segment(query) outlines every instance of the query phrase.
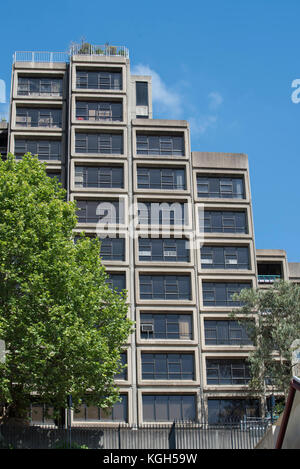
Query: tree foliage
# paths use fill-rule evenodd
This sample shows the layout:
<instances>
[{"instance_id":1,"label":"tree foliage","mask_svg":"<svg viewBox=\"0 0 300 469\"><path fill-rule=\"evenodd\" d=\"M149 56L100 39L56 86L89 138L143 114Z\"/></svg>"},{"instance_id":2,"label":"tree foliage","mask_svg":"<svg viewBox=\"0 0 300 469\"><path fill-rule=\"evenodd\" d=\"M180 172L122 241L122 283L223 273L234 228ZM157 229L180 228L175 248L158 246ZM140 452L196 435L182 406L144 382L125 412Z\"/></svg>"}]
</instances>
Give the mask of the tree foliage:
<instances>
[{"instance_id":1,"label":"tree foliage","mask_svg":"<svg viewBox=\"0 0 300 469\"><path fill-rule=\"evenodd\" d=\"M83 398L87 404L109 407L118 400L118 390L114 382L114 375L120 371L120 354L132 329L132 324L127 318L127 307L125 295L112 290L106 282L108 277L99 255L99 239L92 240L83 236L74 244L73 231L77 222L75 202L66 202L66 193L56 179L46 176L45 165L32 155L26 154L21 161L16 161L13 155L9 155L7 161L0 161L0 338L4 339L8 351L5 364L0 364L0 402L8 402L8 416L23 417L27 414L29 402L34 393L41 401L57 409L66 406L67 396L71 393L74 405L78 406Z\"/></svg>"},{"instance_id":2,"label":"tree foliage","mask_svg":"<svg viewBox=\"0 0 300 469\"><path fill-rule=\"evenodd\" d=\"M300 285L279 280L267 289L244 289L235 298L242 302L243 306L233 312L232 316L245 325L255 347L254 351L250 353L249 360L252 377L250 384L250 390L264 394L269 390L286 394L293 374L292 361L293 342L300 338Z\"/></svg>"}]
</instances>

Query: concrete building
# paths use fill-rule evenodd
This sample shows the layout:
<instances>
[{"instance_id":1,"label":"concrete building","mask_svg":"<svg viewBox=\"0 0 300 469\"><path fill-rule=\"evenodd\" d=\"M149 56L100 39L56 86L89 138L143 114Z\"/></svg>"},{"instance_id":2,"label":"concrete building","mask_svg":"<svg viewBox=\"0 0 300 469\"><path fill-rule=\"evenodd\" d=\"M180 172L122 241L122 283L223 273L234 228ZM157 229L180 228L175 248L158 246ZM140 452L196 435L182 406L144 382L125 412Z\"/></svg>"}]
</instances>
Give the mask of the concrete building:
<instances>
[{"instance_id":1,"label":"concrete building","mask_svg":"<svg viewBox=\"0 0 300 469\"><path fill-rule=\"evenodd\" d=\"M151 77L131 75L128 51L125 47L104 46L83 48L74 46L70 54L56 53L15 53L13 66L8 146L18 159L29 151L47 163L48 176L57 176L67 190L68 198L78 202L78 225L74 236L82 231L91 236L99 236L102 240L101 255L114 287L127 290L130 319L136 321L136 332L131 337L123 356L128 369L116 381L121 390L122 401L107 415L98 409L82 407L80 413L73 415L73 424L124 422L135 424L147 422L170 422L176 419L208 419L212 422L220 421L224 416L260 415L264 410L265 403L247 397L248 368L245 359L253 346L242 327L228 315L237 304L232 300L232 294L248 287L268 287L277 277L300 282L300 264L288 264L284 251L255 250L248 158L245 154L191 152L189 123L185 121L152 119ZM42 410L36 409L32 419L43 421Z\"/></svg>"}]
</instances>

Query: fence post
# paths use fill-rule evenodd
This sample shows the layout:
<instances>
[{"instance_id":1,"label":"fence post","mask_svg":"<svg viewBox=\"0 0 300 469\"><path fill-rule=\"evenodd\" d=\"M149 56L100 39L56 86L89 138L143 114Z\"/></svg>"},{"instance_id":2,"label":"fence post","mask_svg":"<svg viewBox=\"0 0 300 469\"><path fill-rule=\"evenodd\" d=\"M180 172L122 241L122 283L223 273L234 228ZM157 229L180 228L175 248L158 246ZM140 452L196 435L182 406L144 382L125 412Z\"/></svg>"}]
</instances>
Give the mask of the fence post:
<instances>
[{"instance_id":1,"label":"fence post","mask_svg":"<svg viewBox=\"0 0 300 469\"><path fill-rule=\"evenodd\" d=\"M171 428L169 435L169 449L176 449L176 428L175 419L174 421Z\"/></svg>"},{"instance_id":2,"label":"fence post","mask_svg":"<svg viewBox=\"0 0 300 469\"><path fill-rule=\"evenodd\" d=\"M121 426L119 423L118 430L118 449L121 449Z\"/></svg>"}]
</instances>

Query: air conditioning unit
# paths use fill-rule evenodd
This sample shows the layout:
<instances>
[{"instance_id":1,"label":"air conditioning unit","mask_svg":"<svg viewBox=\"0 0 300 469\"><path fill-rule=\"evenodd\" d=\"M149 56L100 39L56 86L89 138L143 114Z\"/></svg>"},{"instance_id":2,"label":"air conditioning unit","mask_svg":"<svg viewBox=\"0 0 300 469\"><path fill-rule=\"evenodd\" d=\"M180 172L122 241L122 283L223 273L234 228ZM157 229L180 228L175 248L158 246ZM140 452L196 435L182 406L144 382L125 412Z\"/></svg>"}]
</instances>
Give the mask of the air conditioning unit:
<instances>
[{"instance_id":1,"label":"air conditioning unit","mask_svg":"<svg viewBox=\"0 0 300 469\"><path fill-rule=\"evenodd\" d=\"M153 324L149 323L147 324L142 324L141 327L141 332L153 332L154 330Z\"/></svg>"}]
</instances>

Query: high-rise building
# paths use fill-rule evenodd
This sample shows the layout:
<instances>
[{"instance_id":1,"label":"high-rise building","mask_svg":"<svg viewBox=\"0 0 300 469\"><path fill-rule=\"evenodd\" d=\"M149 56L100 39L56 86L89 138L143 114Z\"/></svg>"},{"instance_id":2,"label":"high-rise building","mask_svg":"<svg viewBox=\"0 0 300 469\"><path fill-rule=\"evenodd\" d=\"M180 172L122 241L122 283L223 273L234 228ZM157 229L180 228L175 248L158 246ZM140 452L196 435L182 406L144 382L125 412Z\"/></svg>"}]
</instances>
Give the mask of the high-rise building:
<instances>
[{"instance_id":1,"label":"high-rise building","mask_svg":"<svg viewBox=\"0 0 300 469\"><path fill-rule=\"evenodd\" d=\"M73 415L73 423L124 421L132 424L206 418L213 423L234 415L261 415L265 408L265 401L247 396L249 373L246 357L253 346L242 326L228 316L237 303L231 298L234 293L249 287L267 287L278 278L300 282L300 263L288 264L285 251L255 250L248 158L245 154L191 152L189 123L185 121L152 119L151 76L131 75L128 51L125 47L83 45L73 47L71 53L15 53L12 77L8 148L18 159L29 151L47 163L48 176L57 176L67 191L69 200L76 200L78 205L78 224L75 235L82 232L102 238L101 255L114 287L127 290L128 314L136 323L136 332L131 337L122 358L128 369L115 379L121 390L122 401L107 415L98 409L82 407L79 413Z\"/></svg>"}]
</instances>

